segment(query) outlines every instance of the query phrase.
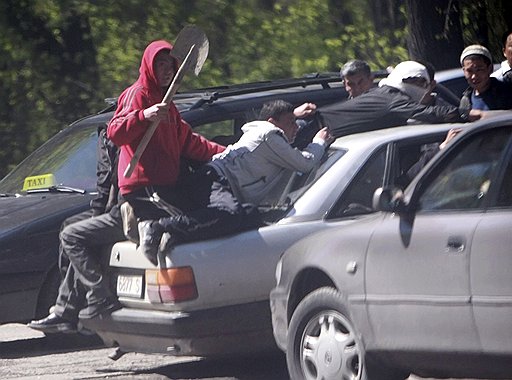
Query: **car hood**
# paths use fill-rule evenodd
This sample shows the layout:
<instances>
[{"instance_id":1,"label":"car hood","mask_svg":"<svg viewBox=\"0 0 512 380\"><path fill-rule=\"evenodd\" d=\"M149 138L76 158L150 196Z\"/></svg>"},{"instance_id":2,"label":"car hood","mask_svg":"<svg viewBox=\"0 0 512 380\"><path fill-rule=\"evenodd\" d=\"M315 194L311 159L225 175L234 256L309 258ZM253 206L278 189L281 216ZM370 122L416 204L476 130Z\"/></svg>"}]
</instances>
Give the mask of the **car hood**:
<instances>
[{"instance_id":1,"label":"car hood","mask_svg":"<svg viewBox=\"0 0 512 380\"><path fill-rule=\"evenodd\" d=\"M38 226L50 223L61 223L63 219L88 208L92 196L88 194L84 195L80 194L53 194L45 193L43 194L34 194L16 197L8 197L0 198L0 238L18 230L23 229L29 232Z\"/></svg>"}]
</instances>

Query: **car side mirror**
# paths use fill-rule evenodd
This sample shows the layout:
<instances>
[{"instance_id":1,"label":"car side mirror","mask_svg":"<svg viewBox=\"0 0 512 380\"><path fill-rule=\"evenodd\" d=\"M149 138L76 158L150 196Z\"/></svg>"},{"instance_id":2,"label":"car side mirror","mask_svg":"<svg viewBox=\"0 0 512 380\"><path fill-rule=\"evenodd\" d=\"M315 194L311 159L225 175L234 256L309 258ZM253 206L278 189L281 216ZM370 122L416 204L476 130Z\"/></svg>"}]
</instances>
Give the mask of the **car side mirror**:
<instances>
[{"instance_id":1,"label":"car side mirror","mask_svg":"<svg viewBox=\"0 0 512 380\"><path fill-rule=\"evenodd\" d=\"M402 190L398 188L381 188L376 189L373 196L372 204L375 211L394 212L399 212L405 210L405 206L404 197Z\"/></svg>"}]
</instances>

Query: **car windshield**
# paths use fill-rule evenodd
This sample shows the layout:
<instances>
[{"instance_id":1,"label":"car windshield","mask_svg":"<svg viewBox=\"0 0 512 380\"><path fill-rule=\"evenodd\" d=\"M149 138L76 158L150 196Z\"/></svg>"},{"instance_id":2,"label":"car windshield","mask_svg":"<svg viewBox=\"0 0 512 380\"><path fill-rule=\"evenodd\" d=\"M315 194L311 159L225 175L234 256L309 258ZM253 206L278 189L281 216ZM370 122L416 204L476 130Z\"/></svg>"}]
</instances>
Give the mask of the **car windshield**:
<instances>
[{"instance_id":1,"label":"car windshield","mask_svg":"<svg viewBox=\"0 0 512 380\"><path fill-rule=\"evenodd\" d=\"M81 126L68 127L58 133L30 155L0 181L0 194L4 195L24 193L32 191L41 191L45 189L79 190L96 191L96 163L97 125L90 124Z\"/></svg>"}]
</instances>

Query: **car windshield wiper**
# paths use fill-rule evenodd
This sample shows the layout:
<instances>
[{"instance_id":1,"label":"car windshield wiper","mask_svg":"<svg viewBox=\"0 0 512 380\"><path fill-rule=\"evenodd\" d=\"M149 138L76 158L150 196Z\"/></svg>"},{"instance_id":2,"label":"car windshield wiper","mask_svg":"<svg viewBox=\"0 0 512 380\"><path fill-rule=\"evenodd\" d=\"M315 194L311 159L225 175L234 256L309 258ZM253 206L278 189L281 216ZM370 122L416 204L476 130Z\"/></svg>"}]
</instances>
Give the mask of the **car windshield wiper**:
<instances>
[{"instance_id":1,"label":"car windshield wiper","mask_svg":"<svg viewBox=\"0 0 512 380\"><path fill-rule=\"evenodd\" d=\"M43 188L37 189L27 190L27 194L40 193L44 192L57 193L76 193L85 194L87 190L70 187L62 185L58 185L56 186L51 186L47 188Z\"/></svg>"},{"instance_id":2,"label":"car windshield wiper","mask_svg":"<svg viewBox=\"0 0 512 380\"><path fill-rule=\"evenodd\" d=\"M13 197L20 197L21 195L17 193L0 193L0 198Z\"/></svg>"}]
</instances>

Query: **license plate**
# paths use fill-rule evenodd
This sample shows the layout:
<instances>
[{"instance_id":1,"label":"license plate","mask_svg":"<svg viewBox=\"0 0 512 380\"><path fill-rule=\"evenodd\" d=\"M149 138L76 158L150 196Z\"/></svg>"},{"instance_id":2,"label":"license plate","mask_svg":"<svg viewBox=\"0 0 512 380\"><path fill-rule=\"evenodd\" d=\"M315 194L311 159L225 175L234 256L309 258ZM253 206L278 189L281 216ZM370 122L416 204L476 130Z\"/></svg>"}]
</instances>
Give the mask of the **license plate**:
<instances>
[{"instance_id":1,"label":"license plate","mask_svg":"<svg viewBox=\"0 0 512 380\"><path fill-rule=\"evenodd\" d=\"M142 276L130 275L119 275L117 278L117 296L125 296L138 298L142 298L142 294L143 284Z\"/></svg>"}]
</instances>

